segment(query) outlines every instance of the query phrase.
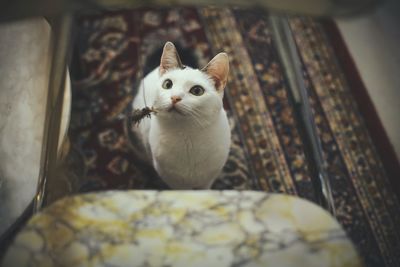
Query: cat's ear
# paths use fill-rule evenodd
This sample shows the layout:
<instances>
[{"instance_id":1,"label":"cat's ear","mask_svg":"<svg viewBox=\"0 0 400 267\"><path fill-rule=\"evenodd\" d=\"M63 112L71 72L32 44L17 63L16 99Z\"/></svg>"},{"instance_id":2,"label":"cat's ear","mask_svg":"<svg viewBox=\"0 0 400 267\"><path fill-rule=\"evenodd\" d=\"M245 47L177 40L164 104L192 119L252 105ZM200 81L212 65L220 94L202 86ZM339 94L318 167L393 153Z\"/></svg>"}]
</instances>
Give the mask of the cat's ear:
<instances>
[{"instance_id":1,"label":"cat's ear","mask_svg":"<svg viewBox=\"0 0 400 267\"><path fill-rule=\"evenodd\" d=\"M229 71L229 59L227 54L225 53L219 53L207 64L208 65L201 70L205 72L214 80L215 86L218 92L222 92L226 85L228 77Z\"/></svg>"},{"instance_id":2,"label":"cat's ear","mask_svg":"<svg viewBox=\"0 0 400 267\"><path fill-rule=\"evenodd\" d=\"M173 69L179 68L183 68L183 64L182 64L177 51L173 43L171 42L167 42L164 46L163 51L160 62L160 66L159 69L160 75L164 74L167 71Z\"/></svg>"}]
</instances>

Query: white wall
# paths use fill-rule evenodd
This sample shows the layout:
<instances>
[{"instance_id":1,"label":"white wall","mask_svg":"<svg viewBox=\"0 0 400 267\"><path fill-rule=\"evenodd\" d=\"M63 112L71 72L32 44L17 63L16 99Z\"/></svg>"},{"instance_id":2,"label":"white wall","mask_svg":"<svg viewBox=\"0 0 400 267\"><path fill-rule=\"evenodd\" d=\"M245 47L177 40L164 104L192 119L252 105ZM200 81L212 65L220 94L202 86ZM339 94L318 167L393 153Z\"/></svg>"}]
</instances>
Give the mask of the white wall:
<instances>
[{"instance_id":1,"label":"white wall","mask_svg":"<svg viewBox=\"0 0 400 267\"><path fill-rule=\"evenodd\" d=\"M44 117L46 104L48 83L50 71L50 25L42 18L37 18L0 24L0 152L0 235L17 218L32 200L36 192L38 181L43 133Z\"/></svg>"},{"instance_id":2,"label":"white wall","mask_svg":"<svg viewBox=\"0 0 400 267\"><path fill-rule=\"evenodd\" d=\"M372 13L350 19L337 19L336 21L353 58L375 107L398 157L400 159L400 0L388 0L384 5L377 9Z\"/></svg>"}]
</instances>

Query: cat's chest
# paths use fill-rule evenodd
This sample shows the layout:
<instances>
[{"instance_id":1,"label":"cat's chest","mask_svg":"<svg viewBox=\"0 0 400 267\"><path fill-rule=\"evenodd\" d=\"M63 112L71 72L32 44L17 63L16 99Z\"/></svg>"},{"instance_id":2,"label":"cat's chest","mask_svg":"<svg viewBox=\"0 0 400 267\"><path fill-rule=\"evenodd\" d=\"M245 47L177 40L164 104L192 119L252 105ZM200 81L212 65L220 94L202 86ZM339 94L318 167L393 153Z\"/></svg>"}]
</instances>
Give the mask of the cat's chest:
<instances>
[{"instance_id":1,"label":"cat's chest","mask_svg":"<svg viewBox=\"0 0 400 267\"><path fill-rule=\"evenodd\" d=\"M182 172L182 170L189 170L191 177L196 172L200 170L214 172L222 167L228 155L230 144L230 131L228 121L222 112L219 119L209 124L209 127L201 127L193 128L187 125L183 125L182 121L175 125L158 123L158 120L152 120L149 133L149 144L153 161L158 171L167 172Z\"/></svg>"},{"instance_id":2,"label":"cat's chest","mask_svg":"<svg viewBox=\"0 0 400 267\"><path fill-rule=\"evenodd\" d=\"M216 149L213 143L214 140L210 141L211 134L204 132L193 132L189 133L185 132L163 132L159 130L155 130L150 137L152 141L150 141L153 157L166 160L170 158L176 159L182 161L186 161L190 157L191 159L196 158L200 159L207 156L207 154L212 152Z\"/></svg>"},{"instance_id":3,"label":"cat's chest","mask_svg":"<svg viewBox=\"0 0 400 267\"><path fill-rule=\"evenodd\" d=\"M206 130L189 131L185 130L175 130L161 128L154 125L153 126L150 132L150 145L153 159L165 166L172 166L181 167L208 164L207 162L215 157L220 157L218 155L221 151L221 141L219 136L215 134L215 129L211 128Z\"/></svg>"},{"instance_id":4,"label":"cat's chest","mask_svg":"<svg viewBox=\"0 0 400 267\"><path fill-rule=\"evenodd\" d=\"M222 119L212 124L208 128L194 129L178 129L184 127L181 122L179 126L163 128L158 125L155 121L151 121L151 125L149 133L149 146L154 167L160 176L173 188L209 188L213 179L217 177L226 161L229 152L230 140L230 134L228 121L221 114Z\"/></svg>"}]
</instances>

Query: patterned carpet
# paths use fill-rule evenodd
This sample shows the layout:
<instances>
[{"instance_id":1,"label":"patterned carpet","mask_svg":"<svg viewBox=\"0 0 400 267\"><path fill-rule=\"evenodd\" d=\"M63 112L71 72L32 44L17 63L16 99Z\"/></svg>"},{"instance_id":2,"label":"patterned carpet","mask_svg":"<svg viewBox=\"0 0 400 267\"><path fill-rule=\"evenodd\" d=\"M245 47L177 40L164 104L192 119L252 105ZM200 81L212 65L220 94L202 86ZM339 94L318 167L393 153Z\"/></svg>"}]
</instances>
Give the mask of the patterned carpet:
<instances>
[{"instance_id":1,"label":"patterned carpet","mask_svg":"<svg viewBox=\"0 0 400 267\"><path fill-rule=\"evenodd\" d=\"M212 56L221 51L227 52L230 58L231 70L225 101L231 124L233 142L229 158L222 174L214 184L213 189L244 189L288 193L316 201L312 181L312 167L307 159L307 148L303 141L303 130L272 39L266 15L258 11L247 10L176 8L172 9L142 9L119 11L112 11L81 17L78 23L72 72L73 84L72 114L69 135L72 149L67 159L72 164L75 176L68 182L72 192L83 192L110 189L166 189L165 185L140 159L126 114L134 95L138 77L139 63L169 40L195 52L200 66L205 65ZM355 243L367 266L400 266L400 233L396 226L400 224L399 205L391 189L381 161L376 152L346 81L345 75L338 64L321 22L308 18L296 17L289 20L301 57L309 95L330 176L337 213L337 218Z\"/></svg>"}]
</instances>

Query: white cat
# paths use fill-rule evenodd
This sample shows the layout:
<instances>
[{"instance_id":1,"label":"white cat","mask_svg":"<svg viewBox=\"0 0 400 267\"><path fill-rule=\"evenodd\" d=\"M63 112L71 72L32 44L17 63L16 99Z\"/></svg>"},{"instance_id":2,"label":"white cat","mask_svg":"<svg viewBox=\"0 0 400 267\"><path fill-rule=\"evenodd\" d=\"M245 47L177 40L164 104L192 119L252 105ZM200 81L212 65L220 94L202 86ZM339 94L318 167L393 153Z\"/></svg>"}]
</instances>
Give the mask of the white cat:
<instances>
[{"instance_id":1,"label":"white cat","mask_svg":"<svg viewBox=\"0 0 400 267\"><path fill-rule=\"evenodd\" d=\"M208 189L220 173L228 157L231 140L231 135L227 116L223 106L222 98L229 71L229 60L226 53L219 53L201 70L184 67L181 62L176 48L171 42L167 42L164 47L159 66L145 77L133 102L133 108L152 107L158 111L156 115L152 115L150 119L143 119L136 130L137 134L142 142L149 158L160 177L173 189Z\"/></svg>"}]
</instances>

